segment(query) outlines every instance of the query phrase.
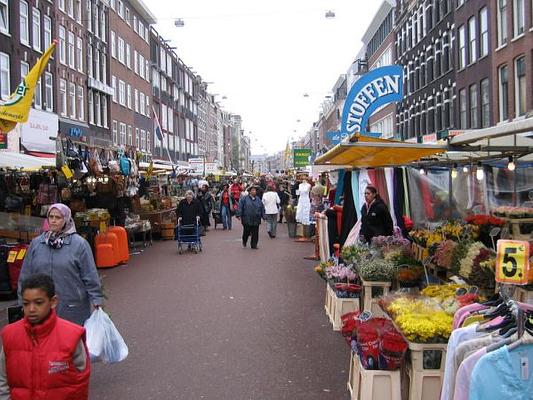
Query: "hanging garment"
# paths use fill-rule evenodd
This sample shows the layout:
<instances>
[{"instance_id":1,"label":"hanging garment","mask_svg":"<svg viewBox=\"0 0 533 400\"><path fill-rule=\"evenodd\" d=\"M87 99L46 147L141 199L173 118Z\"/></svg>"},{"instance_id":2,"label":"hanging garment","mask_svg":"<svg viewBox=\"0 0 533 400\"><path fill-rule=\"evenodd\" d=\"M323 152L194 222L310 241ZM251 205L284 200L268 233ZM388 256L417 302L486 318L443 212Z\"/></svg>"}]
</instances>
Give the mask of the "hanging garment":
<instances>
[{"instance_id":1,"label":"hanging garment","mask_svg":"<svg viewBox=\"0 0 533 400\"><path fill-rule=\"evenodd\" d=\"M372 185L369 174L367 169L362 169L359 171L358 182L358 201L356 204L357 213L359 221L362 218L361 209L365 201L365 197L364 192L367 186Z\"/></svg>"},{"instance_id":2,"label":"hanging garment","mask_svg":"<svg viewBox=\"0 0 533 400\"><path fill-rule=\"evenodd\" d=\"M329 256L333 253L335 243L338 243L338 238L339 236L337 226L337 212L332 208L325 211L325 213L328 222L327 225L328 234L329 250Z\"/></svg>"},{"instance_id":3,"label":"hanging garment","mask_svg":"<svg viewBox=\"0 0 533 400\"><path fill-rule=\"evenodd\" d=\"M343 185L344 187L344 177L345 171L343 170L339 170L338 175L338 181L336 187L335 197L334 204L336 205L340 205L341 203L341 197L343 194L344 190Z\"/></svg>"},{"instance_id":4,"label":"hanging garment","mask_svg":"<svg viewBox=\"0 0 533 400\"><path fill-rule=\"evenodd\" d=\"M402 217L397 218L394 206L395 202L394 183L394 174L392 168L385 168L384 170L387 192L389 200L389 211L395 227L399 226L398 221Z\"/></svg>"},{"instance_id":5,"label":"hanging garment","mask_svg":"<svg viewBox=\"0 0 533 400\"><path fill-rule=\"evenodd\" d=\"M347 171L344 176L344 195L343 212L341 230L339 239L339 243L342 248L347 237L350 232L357 221L357 216L353 197L352 186L352 171Z\"/></svg>"},{"instance_id":6,"label":"hanging garment","mask_svg":"<svg viewBox=\"0 0 533 400\"><path fill-rule=\"evenodd\" d=\"M472 373L473 370L478 361L486 354L486 346L481 348L466 358L460 365L456 375L455 386L453 400L469 400L469 392Z\"/></svg>"},{"instance_id":7,"label":"hanging garment","mask_svg":"<svg viewBox=\"0 0 533 400\"><path fill-rule=\"evenodd\" d=\"M504 346L499 349L482 356L476 364L472 372L469 390L469 400L500 400L504 399L521 400L531 400L533 392L533 376L531 367L533 364L533 345L529 344L527 345L522 345L513 351L509 351L508 346Z\"/></svg>"},{"instance_id":8,"label":"hanging garment","mask_svg":"<svg viewBox=\"0 0 533 400\"><path fill-rule=\"evenodd\" d=\"M311 203L310 202L310 194L311 186L308 182L303 182L298 186L299 194L299 198L297 206L296 217L296 221L304 225L310 225L310 219L309 219Z\"/></svg>"},{"instance_id":9,"label":"hanging garment","mask_svg":"<svg viewBox=\"0 0 533 400\"><path fill-rule=\"evenodd\" d=\"M394 168L393 171L393 189L394 195L393 204L391 210L393 207L395 213L397 226L400 228L404 235L406 235L405 225L403 220L403 216L407 214L404 209L405 199L405 194L403 182L403 172L401 168Z\"/></svg>"}]
</instances>

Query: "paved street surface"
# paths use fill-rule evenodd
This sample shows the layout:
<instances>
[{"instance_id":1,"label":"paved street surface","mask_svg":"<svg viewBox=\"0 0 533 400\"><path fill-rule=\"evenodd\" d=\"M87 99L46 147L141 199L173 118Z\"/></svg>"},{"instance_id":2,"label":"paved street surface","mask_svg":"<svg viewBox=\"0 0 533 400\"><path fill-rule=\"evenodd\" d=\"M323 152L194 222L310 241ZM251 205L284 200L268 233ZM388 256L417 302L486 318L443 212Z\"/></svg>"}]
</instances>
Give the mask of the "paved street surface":
<instances>
[{"instance_id":1,"label":"paved street surface","mask_svg":"<svg viewBox=\"0 0 533 400\"><path fill-rule=\"evenodd\" d=\"M130 351L129 358L123 363L109 366L101 364L93 365L90 399L187 399L246 400L273 399L327 399L340 400L349 398L346 390L349 351L340 334L332 331L323 309L325 285L312 269L316 262L304 260L303 256L311 254L313 247L308 243L296 243L287 237L286 223L278 227L279 235L277 239L269 239L262 224L258 250L244 249L240 241L241 225L236 223L232 231L211 230L204 239L204 253L177 255L175 241L156 242L141 255L133 256L129 265L110 270L101 270L106 294L108 298L106 308L124 336Z\"/></svg>"}]
</instances>

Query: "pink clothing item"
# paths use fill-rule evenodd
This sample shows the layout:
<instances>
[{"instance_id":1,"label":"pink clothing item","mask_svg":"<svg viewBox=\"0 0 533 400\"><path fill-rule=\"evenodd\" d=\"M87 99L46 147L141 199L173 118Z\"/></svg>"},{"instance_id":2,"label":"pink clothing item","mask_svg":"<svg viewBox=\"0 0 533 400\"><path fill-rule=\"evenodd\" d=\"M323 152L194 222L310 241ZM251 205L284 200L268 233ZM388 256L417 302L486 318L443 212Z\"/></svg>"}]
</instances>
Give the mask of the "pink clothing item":
<instances>
[{"instance_id":1,"label":"pink clothing item","mask_svg":"<svg viewBox=\"0 0 533 400\"><path fill-rule=\"evenodd\" d=\"M486 347L483 347L465 359L461 364L457 372L454 391L453 400L468 400L469 396L469 392L471 377L472 372L476 364L482 356L486 355Z\"/></svg>"},{"instance_id":2,"label":"pink clothing item","mask_svg":"<svg viewBox=\"0 0 533 400\"><path fill-rule=\"evenodd\" d=\"M453 329L460 328L465 319L472 313L480 310L488 308L487 306L477 303L473 303L462 307L455 312L453 324Z\"/></svg>"}]
</instances>

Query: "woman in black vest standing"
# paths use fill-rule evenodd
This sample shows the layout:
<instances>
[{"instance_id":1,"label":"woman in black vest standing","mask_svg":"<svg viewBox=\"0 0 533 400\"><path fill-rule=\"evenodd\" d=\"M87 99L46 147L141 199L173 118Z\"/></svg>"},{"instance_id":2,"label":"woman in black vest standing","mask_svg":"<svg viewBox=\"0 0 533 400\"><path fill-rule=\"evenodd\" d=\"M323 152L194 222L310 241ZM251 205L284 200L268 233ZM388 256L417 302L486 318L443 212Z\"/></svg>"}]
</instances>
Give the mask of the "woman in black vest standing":
<instances>
[{"instance_id":1,"label":"woman in black vest standing","mask_svg":"<svg viewBox=\"0 0 533 400\"><path fill-rule=\"evenodd\" d=\"M373 237L380 236L391 236L393 233L393 222L391 216L387 207L377 192L376 188L372 186L367 186L364 193L365 197L365 203L361 209L362 219L361 234L366 242L370 243Z\"/></svg>"}]
</instances>

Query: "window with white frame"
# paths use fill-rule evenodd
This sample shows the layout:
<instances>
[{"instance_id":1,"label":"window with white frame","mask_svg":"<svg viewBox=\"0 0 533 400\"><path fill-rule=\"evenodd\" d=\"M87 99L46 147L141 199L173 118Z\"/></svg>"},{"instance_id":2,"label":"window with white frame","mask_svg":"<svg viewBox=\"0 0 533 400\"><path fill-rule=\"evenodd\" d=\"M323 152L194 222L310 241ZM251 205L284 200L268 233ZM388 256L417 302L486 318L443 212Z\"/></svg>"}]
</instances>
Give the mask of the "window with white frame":
<instances>
[{"instance_id":1,"label":"window with white frame","mask_svg":"<svg viewBox=\"0 0 533 400\"><path fill-rule=\"evenodd\" d=\"M88 115L89 121L87 121L91 124L94 124L94 97L93 92L92 90L88 90Z\"/></svg>"},{"instance_id":2,"label":"window with white frame","mask_svg":"<svg viewBox=\"0 0 533 400\"><path fill-rule=\"evenodd\" d=\"M118 101L118 91L117 80L116 76L112 75L111 80L111 85L113 89L113 94L112 99L114 103L117 103Z\"/></svg>"},{"instance_id":3,"label":"window with white frame","mask_svg":"<svg viewBox=\"0 0 533 400\"><path fill-rule=\"evenodd\" d=\"M0 0L0 32L5 34L9 34L9 4L8 0Z\"/></svg>"},{"instance_id":4,"label":"window with white frame","mask_svg":"<svg viewBox=\"0 0 533 400\"><path fill-rule=\"evenodd\" d=\"M459 69L465 68L466 64L466 30L464 25L459 27L459 61Z\"/></svg>"},{"instance_id":5,"label":"window with white frame","mask_svg":"<svg viewBox=\"0 0 533 400\"><path fill-rule=\"evenodd\" d=\"M127 144L128 146L132 146L133 144L133 127L130 125L128 125L127 130Z\"/></svg>"},{"instance_id":6,"label":"window with white frame","mask_svg":"<svg viewBox=\"0 0 533 400\"><path fill-rule=\"evenodd\" d=\"M489 43L488 20L488 14L487 7L483 7L479 13L480 37L480 57L487 56L489 49Z\"/></svg>"},{"instance_id":7,"label":"window with white frame","mask_svg":"<svg viewBox=\"0 0 533 400\"><path fill-rule=\"evenodd\" d=\"M167 57L167 75L172 76L172 59L171 54L168 54Z\"/></svg>"},{"instance_id":8,"label":"window with white frame","mask_svg":"<svg viewBox=\"0 0 533 400\"><path fill-rule=\"evenodd\" d=\"M126 64L127 68L131 69L131 48L129 43L126 43Z\"/></svg>"},{"instance_id":9,"label":"window with white frame","mask_svg":"<svg viewBox=\"0 0 533 400\"><path fill-rule=\"evenodd\" d=\"M474 84L469 87L469 93L470 115L470 128L478 128L478 103L477 90L477 86L478 85Z\"/></svg>"},{"instance_id":10,"label":"window with white frame","mask_svg":"<svg viewBox=\"0 0 533 400\"><path fill-rule=\"evenodd\" d=\"M526 75L525 56L521 56L515 60L515 105L515 113L516 117L518 117L526 114Z\"/></svg>"},{"instance_id":11,"label":"window with white frame","mask_svg":"<svg viewBox=\"0 0 533 400\"><path fill-rule=\"evenodd\" d=\"M125 145L126 143L126 124L125 124L121 122L119 126L120 126L120 145Z\"/></svg>"},{"instance_id":12,"label":"window with white frame","mask_svg":"<svg viewBox=\"0 0 533 400\"><path fill-rule=\"evenodd\" d=\"M70 113L69 115L71 119L75 119L77 117L76 110L76 87L74 83L70 82L69 83L68 98Z\"/></svg>"},{"instance_id":13,"label":"window with white frame","mask_svg":"<svg viewBox=\"0 0 533 400\"><path fill-rule=\"evenodd\" d=\"M116 45L115 32L111 30L110 34L111 46L111 56L114 58L116 58Z\"/></svg>"},{"instance_id":14,"label":"window with white frame","mask_svg":"<svg viewBox=\"0 0 533 400\"><path fill-rule=\"evenodd\" d=\"M125 10L125 21L127 25L130 25L131 24L130 19L130 12L129 8L126 7Z\"/></svg>"},{"instance_id":15,"label":"window with white frame","mask_svg":"<svg viewBox=\"0 0 533 400\"><path fill-rule=\"evenodd\" d=\"M168 129L167 118L168 114L167 113L167 107L165 104L161 104L161 109L160 114L161 118L160 119L162 129L166 130Z\"/></svg>"},{"instance_id":16,"label":"window with white frame","mask_svg":"<svg viewBox=\"0 0 533 400\"><path fill-rule=\"evenodd\" d=\"M29 72L29 65L27 62L23 61L22 60L20 64L21 82L23 78L24 79Z\"/></svg>"},{"instance_id":17,"label":"window with white frame","mask_svg":"<svg viewBox=\"0 0 533 400\"><path fill-rule=\"evenodd\" d=\"M90 77L92 77L94 76L93 71L93 48L91 44L88 44L87 51L87 72Z\"/></svg>"},{"instance_id":18,"label":"window with white frame","mask_svg":"<svg viewBox=\"0 0 533 400\"><path fill-rule=\"evenodd\" d=\"M138 113L139 111L139 94L138 89L135 88L134 91L134 111Z\"/></svg>"},{"instance_id":19,"label":"window with white frame","mask_svg":"<svg viewBox=\"0 0 533 400\"><path fill-rule=\"evenodd\" d=\"M83 73L83 43L82 38L78 37L76 39L76 63L77 69L78 71Z\"/></svg>"},{"instance_id":20,"label":"window with white frame","mask_svg":"<svg viewBox=\"0 0 533 400\"><path fill-rule=\"evenodd\" d=\"M74 33L69 31L68 33L67 48L67 61L70 68L75 69L75 38Z\"/></svg>"},{"instance_id":21,"label":"window with white frame","mask_svg":"<svg viewBox=\"0 0 533 400\"><path fill-rule=\"evenodd\" d=\"M138 33L137 32L138 27L137 24L137 19L136 15L133 15L133 28L134 32Z\"/></svg>"},{"instance_id":22,"label":"window with white frame","mask_svg":"<svg viewBox=\"0 0 533 400\"><path fill-rule=\"evenodd\" d=\"M150 112L150 96L146 95L145 98L145 115L148 117L150 117L151 113Z\"/></svg>"},{"instance_id":23,"label":"window with white frame","mask_svg":"<svg viewBox=\"0 0 533 400\"><path fill-rule=\"evenodd\" d=\"M34 94L33 104L36 109L42 109L42 82L41 78L39 78L36 85L35 89Z\"/></svg>"},{"instance_id":24,"label":"window with white frame","mask_svg":"<svg viewBox=\"0 0 533 400\"><path fill-rule=\"evenodd\" d=\"M102 74L101 72L102 77L101 78L101 82L105 83L107 86L107 59L105 55L106 54L102 54L101 62L102 66L101 64L102 70L101 68Z\"/></svg>"},{"instance_id":25,"label":"window with white frame","mask_svg":"<svg viewBox=\"0 0 533 400\"><path fill-rule=\"evenodd\" d=\"M72 18L74 17L74 1L72 0L67 0L67 10L66 10L68 15Z\"/></svg>"},{"instance_id":26,"label":"window with white frame","mask_svg":"<svg viewBox=\"0 0 533 400\"><path fill-rule=\"evenodd\" d=\"M118 14L120 18L124 19L124 5L122 1L120 0L118 0Z\"/></svg>"},{"instance_id":27,"label":"window with white frame","mask_svg":"<svg viewBox=\"0 0 533 400\"><path fill-rule=\"evenodd\" d=\"M508 111L508 88L509 90L508 83L508 68L505 64L498 69L498 85L499 91L498 95L499 107L499 121L505 121L509 118Z\"/></svg>"},{"instance_id":28,"label":"window with white frame","mask_svg":"<svg viewBox=\"0 0 533 400\"><path fill-rule=\"evenodd\" d=\"M34 7L33 6L32 13L32 34L33 48L38 51L41 51L41 15L40 10Z\"/></svg>"},{"instance_id":29,"label":"window with white frame","mask_svg":"<svg viewBox=\"0 0 533 400\"><path fill-rule=\"evenodd\" d=\"M95 36L100 37L99 30L99 25L98 21L99 17L98 6L95 2L94 4L92 4L93 11L92 12L93 21L92 23Z\"/></svg>"},{"instance_id":30,"label":"window with white frame","mask_svg":"<svg viewBox=\"0 0 533 400\"><path fill-rule=\"evenodd\" d=\"M65 0L58 0L58 6L61 11L65 11Z\"/></svg>"},{"instance_id":31,"label":"window with white frame","mask_svg":"<svg viewBox=\"0 0 533 400\"><path fill-rule=\"evenodd\" d=\"M81 0L75 0L75 13L76 21L80 24L82 24L82 4Z\"/></svg>"},{"instance_id":32,"label":"window with white frame","mask_svg":"<svg viewBox=\"0 0 533 400\"><path fill-rule=\"evenodd\" d=\"M85 116L84 113L84 89L83 87L78 85L76 89L77 97L77 116L78 120L83 121Z\"/></svg>"},{"instance_id":33,"label":"window with white frame","mask_svg":"<svg viewBox=\"0 0 533 400\"><path fill-rule=\"evenodd\" d=\"M115 120L113 120L112 123L112 140L114 145L118 145L118 122Z\"/></svg>"},{"instance_id":34,"label":"window with white frame","mask_svg":"<svg viewBox=\"0 0 533 400\"><path fill-rule=\"evenodd\" d=\"M143 115L145 115L145 94L142 92L140 92L139 97L140 97L139 100L139 113Z\"/></svg>"},{"instance_id":35,"label":"window with white frame","mask_svg":"<svg viewBox=\"0 0 533 400\"><path fill-rule=\"evenodd\" d=\"M102 126L101 115L102 117L101 104L101 98L100 93L96 93L94 94L95 122L97 126Z\"/></svg>"},{"instance_id":36,"label":"window with white frame","mask_svg":"<svg viewBox=\"0 0 533 400\"><path fill-rule=\"evenodd\" d=\"M149 62L146 58L144 62L145 63L144 74L145 72L144 79L148 82L150 82L150 75L149 70L150 72Z\"/></svg>"},{"instance_id":37,"label":"window with white frame","mask_svg":"<svg viewBox=\"0 0 533 400\"><path fill-rule=\"evenodd\" d=\"M481 109L481 127L484 128L489 126L490 122L490 104L489 85L489 81L487 77L480 82L480 87Z\"/></svg>"},{"instance_id":38,"label":"window with white frame","mask_svg":"<svg viewBox=\"0 0 533 400\"><path fill-rule=\"evenodd\" d=\"M44 106L47 111L53 111L53 76L50 72L46 72L44 73L45 81L45 102Z\"/></svg>"},{"instance_id":39,"label":"window with white frame","mask_svg":"<svg viewBox=\"0 0 533 400\"><path fill-rule=\"evenodd\" d=\"M103 42L105 42L107 41L106 28L106 21L104 8L102 7L100 11L100 37Z\"/></svg>"},{"instance_id":40,"label":"window with white frame","mask_svg":"<svg viewBox=\"0 0 533 400\"><path fill-rule=\"evenodd\" d=\"M516 37L524 33L525 29L525 0L513 0L513 36Z\"/></svg>"},{"instance_id":41,"label":"window with white frame","mask_svg":"<svg viewBox=\"0 0 533 400\"><path fill-rule=\"evenodd\" d=\"M141 150L144 151L146 150L146 131L141 129Z\"/></svg>"},{"instance_id":42,"label":"window with white frame","mask_svg":"<svg viewBox=\"0 0 533 400\"><path fill-rule=\"evenodd\" d=\"M92 5L90 0L86 0L86 6L87 4L86 10L87 14L86 18L87 24L87 28L89 32L92 32Z\"/></svg>"},{"instance_id":43,"label":"window with white frame","mask_svg":"<svg viewBox=\"0 0 533 400\"><path fill-rule=\"evenodd\" d=\"M132 100L131 85L129 84L127 84L127 107L130 109L132 109Z\"/></svg>"},{"instance_id":44,"label":"window with white frame","mask_svg":"<svg viewBox=\"0 0 533 400\"><path fill-rule=\"evenodd\" d=\"M138 151L140 148L140 132L139 128L135 128L135 146Z\"/></svg>"},{"instance_id":45,"label":"window with white frame","mask_svg":"<svg viewBox=\"0 0 533 400\"><path fill-rule=\"evenodd\" d=\"M459 91L459 99L460 121L460 128L462 129L466 129L467 127L467 98L466 91L464 88Z\"/></svg>"},{"instance_id":46,"label":"window with white frame","mask_svg":"<svg viewBox=\"0 0 533 400\"><path fill-rule=\"evenodd\" d=\"M107 128L108 128L108 108L107 104L108 104L107 100L107 96L103 95L102 95L101 99L102 103L102 122L104 127Z\"/></svg>"},{"instance_id":47,"label":"window with white frame","mask_svg":"<svg viewBox=\"0 0 533 400\"><path fill-rule=\"evenodd\" d=\"M60 25L58 29L59 41L59 60L62 64L66 65L66 31L64 27Z\"/></svg>"},{"instance_id":48,"label":"window with white frame","mask_svg":"<svg viewBox=\"0 0 533 400\"><path fill-rule=\"evenodd\" d=\"M67 87L66 80L61 78L60 81L59 91L60 105L60 114L65 117L67 116Z\"/></svg>"},{"instance_id":49,"label":"window with white frame","mask_svg":"<svg viewBox=\"0 0 533 400\"><path fill-rule=\"evenodd\" d=\"M138 74L138 54L136 50L134 48L133 57L133 69L135 74Z\"/></svg>"},{"instance_id":50,"label":"window with white frame","mask_svg":"<svg viewBox=\"0 0 533 400\"><path fill-rule=\"evenodd\" d=\"M28 4L25 0L21 0L19 4L20 22L20 42L26 45L29 45L29 9Z\"/></svg>"},{"instance_id":51,"label":"window with white frame","mask_svg":"<svg viewBox=\"0 0 533 400\"><path fill-rule=\"evenodd\" d=\"M51 45L52 41L52 22L50 17L45 15L44 17L43 15L43 29L44 33L43 42L45 48L47 48ZM1 3L2 0L0 0Z\"/></svg>"},{"instance_id":52,"label":"window with white frame","mask_svg":"<svg viewBox=\"0 0 533 400\"><path fill-rule=\"evenodd\" d=\"M126 85L124 81L120 80L119 81L119 104L123 106L126 106Z\"/></svg>"},{"instance_id":53,"label":"window with white frame","mask_svg":"<svg viewBox=\"0 0 533 400\"><path fill-rule=\"evenodd\" d=\"M168 131L173 133L174 132L173 115L173 109L170 107L169 106L167 110L168 114Z\"/></svg>"},{"instance_id":54,"label":"window with white frame","mask_svg":"<svg viewBox=\"0 0 533 400\"><path fill-rule=\"evenodd\" d=\"M118 37L118 60L123 64L125 64L125 46L124 39L122 39L119 35Z\"/></svg>"},{"instance_id":55,"label":"window with white frame","mask_svg":"<svg viewBox=\"0 0 533 400\"><path fill-rule=\"evenodd\" d=\"M507 0L497 0L497 41L498 47L503 45L506 43L508 35L507 30Z\"/></svg>"},{"instance_id":56,"label":"window with white frame","mask_svg":"<svg viewBox=\"0 0 533 400\"><path fill-rule=\"evenodd\" d=\"M139 54L139 60L138 75L143 78L144 78L145 74L145 60L143 55Z\"/></svg>"},{"instance_id":57,"label":"window with white frame","mask_svg":"<svg viewBox=\"0 0 533 400\"><path fill-rule=\"evenodd\" d=\"M468 21L468 27L469 33L468 32L469 41L469 64L473 63L476 61L477 57L476 34L476 26L475 17L471 17Z\"/></svg>"},{"instance_id":58,"label":"window with white frame","mask_svg":"<svg viewBox=\"0 0 533 400\"><path fill-rule=\"evenodd\" d=\"M146 131L146 145L145 149L147 152L151 152L151 135L150 131Z\"/></svg>"},{"instance_id":59,"label":"window with white frame","mask_svg":"<svg viewBox=\"0 0 533 400\"><path fill-rule=\"evenodd\" d=\"M94 75L95 79L99 81L100 79L101 66L100 61L100 50L98 49L96 49L94 54L95 58L95 73Z\"/></svg>"}]
</instances>

